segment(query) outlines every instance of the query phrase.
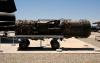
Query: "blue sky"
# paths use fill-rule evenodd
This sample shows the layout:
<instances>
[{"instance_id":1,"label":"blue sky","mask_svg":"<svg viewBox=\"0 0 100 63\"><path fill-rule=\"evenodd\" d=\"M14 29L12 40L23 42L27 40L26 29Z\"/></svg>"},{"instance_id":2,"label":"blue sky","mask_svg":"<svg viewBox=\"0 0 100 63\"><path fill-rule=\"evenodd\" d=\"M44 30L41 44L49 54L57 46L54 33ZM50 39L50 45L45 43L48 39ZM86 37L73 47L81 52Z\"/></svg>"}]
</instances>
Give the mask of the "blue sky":
<instances>
[{"instance_id":1,"label":"blue sky","mask_svg":"<svg viewBox=\"0 0 100 63\"><path fill-rule=\"evenodd\" d=\"M100 0L15 0L16 8L17 6L17 11L15 13L17 20L20 19L34 20L41 19L62 19L60 18L69 19L75 20L84 19L88 19L91 23L96 21L100 21Z\"/></svg>"}]
</instances>

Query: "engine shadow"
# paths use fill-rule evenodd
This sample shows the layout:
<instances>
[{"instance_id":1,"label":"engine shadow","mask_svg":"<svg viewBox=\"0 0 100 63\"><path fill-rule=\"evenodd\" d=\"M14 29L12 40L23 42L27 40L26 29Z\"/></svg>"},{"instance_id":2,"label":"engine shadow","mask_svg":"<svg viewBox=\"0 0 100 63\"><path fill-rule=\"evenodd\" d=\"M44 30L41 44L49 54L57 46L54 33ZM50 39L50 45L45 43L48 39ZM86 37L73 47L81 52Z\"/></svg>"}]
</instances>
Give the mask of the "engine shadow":
<instances>
[{"instance_id":1,"label":"engine shadow","mask_svg":"<svg viewBox=\"0 0 100 63\"><path fill-rule=\"evenodd\" d=\"M28 47L28 48L23 50L23 49L18 48L18 51L56 51L51 48L38 47ZM94 51L94 48L59 48L62 49L64 51Z\"/></svg>"}]
</instances>

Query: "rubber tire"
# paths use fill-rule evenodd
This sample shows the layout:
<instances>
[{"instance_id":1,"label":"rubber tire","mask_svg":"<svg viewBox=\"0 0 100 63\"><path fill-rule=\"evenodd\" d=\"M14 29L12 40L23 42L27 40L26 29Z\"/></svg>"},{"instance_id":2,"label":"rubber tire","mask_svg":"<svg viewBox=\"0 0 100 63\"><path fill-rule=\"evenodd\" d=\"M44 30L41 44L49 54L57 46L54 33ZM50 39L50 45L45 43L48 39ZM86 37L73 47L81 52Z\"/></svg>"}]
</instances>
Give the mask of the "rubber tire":
<instances>
[{"instance_id":1,"label":"rubber tire","mask_svg":"<svg viewBox=\"0 0 100 63\"><path fill-rule=\"evenodd\" d=\"M27 42L25 42L21 41L19 44L19 48L22 49L27 49L28 45L27 47Z\"/></svg>"},{"instance_id":2,"label":"rubber tire","mask_svg":"<svg viewBox=\"0 0 100 63\"><path fill-rule=\"evenodd\" d=\"M55 40L51 40L50 45L51 43L51 48L54 50L59 49L60 46L59 42Z\"/></svg>"},{"instance_id":3,"label":"rubber tire","mask_svg":"<svg viewBox=\"0 0 100 63\"><path fill-rule=\"evenodd\" d=\"M26 38L27 46L27 48L30 44L30 41L27 39Z\"/></svg>"},{"instance_id":4,"label":"rubber tire","mask_svg":"<svg viewBox=\"0 0 100 63\"><path fill-rule=\"evenodd\" d=\"M52 39L50 43L52 45L54 41Z\"/></svg>"},{"instance_id":5,"label":"rubber tire","mask_svg":"<svg viewBox=\"0 0 100 63\"><path fill-rule=\"evenodd\" d=\"M30 44L30 42L27 38L25 43L25 41L21 41L19 44L19 48L22 49L27 49L27 48ZM23 46L24 43L25 46Z\"/></svg>"}]
</instances>

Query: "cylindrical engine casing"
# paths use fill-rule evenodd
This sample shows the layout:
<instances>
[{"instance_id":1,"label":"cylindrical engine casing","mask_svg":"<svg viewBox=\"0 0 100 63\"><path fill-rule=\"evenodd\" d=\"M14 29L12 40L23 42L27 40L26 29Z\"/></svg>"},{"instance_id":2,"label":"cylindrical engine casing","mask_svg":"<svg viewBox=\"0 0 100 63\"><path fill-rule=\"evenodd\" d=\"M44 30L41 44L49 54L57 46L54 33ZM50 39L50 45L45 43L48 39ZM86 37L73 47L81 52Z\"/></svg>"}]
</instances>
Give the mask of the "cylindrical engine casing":
<instances>
[{"instance_id":1,"label":"cylindrical engine casing","mask_svg":"<svg viewBox=\"0 0 100 63\"><path fill-rule=\"evenodd\" d=\"M11 13L1 12L0 13L0 31L15 31L15 23L16 19L15 15Z\"/></svg>"},{"instance_id":2,"label":"cylindrical engine casing","mask_svg":"<svg viewBox=\"0 0 100 63\"><path fill-rule=\"evenodd\" d=\"M83 37L81 38L89 37L91 33L91 26L89 21L87 20L80 20L78 21L67 21L63 22L67 24L64 24L65 28L64 30L64 34L67 38L67 36L72 37Z\"/></svg>"},{"instance_id":3,"label":"cylindrical engine casing","mask_svg":"<svg viewBox=\"0 0 100 63\"><path fill-rule=\"evenodd\" d=\"M0 27L0 31L14 31L15 30L15 26L10 26L6 27Z\"/></svg>"},{"instance_id":4,"label":"cylindrical engine casing","mask_svg":"<svg viewBox=\"0 0 100 63\"><path fill-rule=\"evenodd\" d=\"M91 32L91 26L89 21L87 20L72 21L64 20L52 20L46 23L39 23L35 21L34 22L30 22L30 23L26 21L22 21L16 22L15 28L16 30L16 35L62 35L67 38L72 37L79 37L86 38L90 36Z\"/></svg>"},{"instance_id":5,"label":"cylindrical engine casing","mask_svg":"<svg viewBox=\"0 0 100 63\"><path fill-rule=\"evenodd\" d=\"M16 8L16 4L15 6L14 0L0 0L0 12L4 12L11 13L15 12L17 9Z\"/></svg>"},{"instance_id":6,"label":"cylindrical engine casing","mask_svg":"<svg viewBox=\"0 0 100 63\"><path fill-rule=\"evenodd\" d=\"M14 21L15 23L16 19L16 18L14 14L10 13L0 12L0 21Z\"/></svg>"}]
</instances>

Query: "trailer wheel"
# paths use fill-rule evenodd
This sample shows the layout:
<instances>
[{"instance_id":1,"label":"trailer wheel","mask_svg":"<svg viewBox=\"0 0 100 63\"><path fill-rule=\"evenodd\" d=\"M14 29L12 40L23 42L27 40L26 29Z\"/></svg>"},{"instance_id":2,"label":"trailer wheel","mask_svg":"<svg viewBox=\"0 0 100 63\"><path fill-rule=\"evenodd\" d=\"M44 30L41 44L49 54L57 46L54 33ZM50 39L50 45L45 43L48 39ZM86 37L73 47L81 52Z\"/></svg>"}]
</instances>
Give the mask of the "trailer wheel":
<instances>
[{"instance_id":1,"label":"trailer wheel","mask_svg":"<svg viewBox=\"0 0 100 63\"><path fill-rule=\"evenodd\" d=\"M54 41L52 39L50 43L52 45Z\"/></svg>"},{"instance_id":2,"label":"trailer wheel","mask_svg":"<svg viewBox=\"0 0 100 63\"><path fill-rule=\"evenodd\" d=\"M50 41L52 49L55 50L59 48L60 46L59 42L56 40L51 40L51 43Z\"/></svg>"},{"instance_id":3,"label":"trailer wheel","mask_svg":"<svg viewBox=\"0 0 100 63\"><path fill-rule=\"evenodd\" d=\"M21 41L19 44L19 48L21 49L25 49L29 46L27 46L27 42L25 42Z\"/></svg>"},{"instance_id":4,"label":"trailer wheel","mask_svg":"<svg viewBox=\"0 0 100 63\"><path fill-rule=\"evenodd\" d=\"M26 49L29 45L30 43L28 39L26 39L22 40L19 44L19 48L22 49Z\"/></svg>"},{"instance_id":5,"label":"trailer wheel","mask_svg":"<svg viewBox=\"0 0 100 63\"><path fill-rule=\"evenodd\" d=\"M26 38L27 46L27 48L30 44L30 41L27 39Z\"/></svg>"}]
</instances>

